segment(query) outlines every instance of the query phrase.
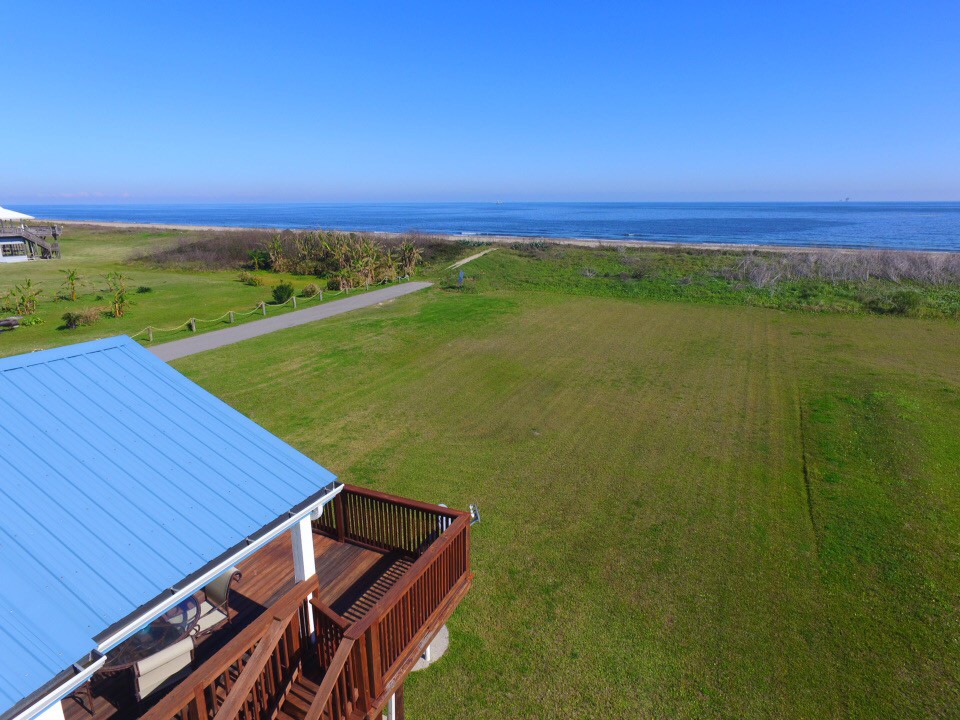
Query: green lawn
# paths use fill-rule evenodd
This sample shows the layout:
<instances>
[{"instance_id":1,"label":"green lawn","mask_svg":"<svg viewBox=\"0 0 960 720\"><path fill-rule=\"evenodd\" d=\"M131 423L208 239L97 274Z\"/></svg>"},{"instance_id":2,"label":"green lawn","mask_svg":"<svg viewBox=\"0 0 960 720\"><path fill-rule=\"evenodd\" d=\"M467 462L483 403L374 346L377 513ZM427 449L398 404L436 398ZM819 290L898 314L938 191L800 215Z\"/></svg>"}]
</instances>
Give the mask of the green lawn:
<instances>
[{"instance_id":1,"label":"green lawn","mask_svg":"<svg viewBox=\"0 0 960 720\"><path fill-rule=\"evenodd\" d=\"M960 326L951 321L790 312L734 305L659 302L529 290L507 277L504 262L536 263L501 250L471 264L467 292L433 289L395 302L179 361L176 367L352 483L459 507L479 501L484 521L473 529L474 588L451 621L452 649L441 662L409 680L407 702L412 718L663 717L957 717L960 700L960 369Z\"/></svg>"}]
</instances>

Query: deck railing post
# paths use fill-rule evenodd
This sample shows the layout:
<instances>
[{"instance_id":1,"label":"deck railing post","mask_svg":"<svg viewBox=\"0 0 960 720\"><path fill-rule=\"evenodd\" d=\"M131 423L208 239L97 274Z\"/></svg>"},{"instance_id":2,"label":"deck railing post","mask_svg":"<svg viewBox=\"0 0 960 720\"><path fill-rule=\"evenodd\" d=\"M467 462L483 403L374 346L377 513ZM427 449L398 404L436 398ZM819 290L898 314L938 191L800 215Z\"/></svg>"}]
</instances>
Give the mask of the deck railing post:
<instances>
[{"instance_id":1,"label":"deck railing post","mask_svg":"<svg viewBox=\"0 0 960 720\"><path fill-rule=\"evenodd\" d=\"M316 576L316 566L315 549L313 541L312 523L308 514L302 518L291 530L291 537L294 565L294 578L297 583L307 581ZM312 644L316 641L314 618L312 611L306 613L307 630ZM307 597L308 609L310 596Z\"/></svg>"},{"instance_id":2,"label":"deck railing post","mask_svg":"<svg viewBox=\"0 0 960 720\"><path fill-rule=\"evenodd\" d=\"M340 543L345 542L346 534L346 515L343 497L343 490L334 497L334 510L336 518L337 532L337 539Z\"/></svg>"},{"instance_id":3,"label":"deck railing post","mask_svg":"<svg viewBox=\"0 0 960 720\"><path fill-rule=\"evenodd\" d=\"M367 632L367 643L368 669L370 681L371 692L372 697L379 697L383 690L383 678L381 670L380 631L380 618L373 622Z\"/></svg>"}]
</instances>

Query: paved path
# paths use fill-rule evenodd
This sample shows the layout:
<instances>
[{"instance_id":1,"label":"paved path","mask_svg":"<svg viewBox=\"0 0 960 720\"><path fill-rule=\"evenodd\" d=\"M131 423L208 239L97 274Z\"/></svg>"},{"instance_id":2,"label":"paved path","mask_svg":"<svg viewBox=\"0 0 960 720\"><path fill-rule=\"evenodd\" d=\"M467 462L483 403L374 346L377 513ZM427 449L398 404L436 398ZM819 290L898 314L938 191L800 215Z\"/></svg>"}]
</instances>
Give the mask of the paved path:
<instances>
[{"instance_id":1,"label":"paved path","mask_svg":"<svg viewBox=\"0 0 960 720\"><path fill-rule=\"evenodd\" d=\"M163 360L169 361L231 344L276 331L304 324L373 305L421 290L430 286L430 282L407 282L326 303L307 309L299 310L220 330L208 332L185 339L164 343L148 349Z\"/></svg>"}]
</instances>

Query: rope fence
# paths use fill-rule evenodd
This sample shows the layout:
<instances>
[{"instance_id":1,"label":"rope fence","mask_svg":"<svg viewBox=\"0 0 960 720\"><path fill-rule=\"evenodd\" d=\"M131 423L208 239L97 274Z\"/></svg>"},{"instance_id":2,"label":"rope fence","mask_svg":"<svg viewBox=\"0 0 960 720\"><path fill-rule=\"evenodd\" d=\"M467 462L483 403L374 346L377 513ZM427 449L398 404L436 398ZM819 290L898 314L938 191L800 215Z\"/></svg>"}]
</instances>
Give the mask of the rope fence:
<instances>
[{"instance_id":1,"label":"rope fence","mask_svg":"<svg viewBox=\"0 0 960 720\"><path fill-rule=\"evenodd\" d=\"M267 317L267 308L278 309L292 303L293 310L298 310L298 299L300 303L318 300L322 302L325 294L322 289L313 295L305 297L293 295L282 303L272 303L268 305L266 301L261 301L251 310L243 312L229 311L214 319L205 319L191 318L182 324L172 328L160 328L152 326L148 326L129 336L133 339L146 335L148 342L153 342L155 334L162 334L178 332L188 329L192 332L197 332L197 324L234 323L240 319L259 313ZM386 279L374 284L380 285L409 280L411 276L407 275L393 281ZM326 292L327 297L332 297L351 292L348 290L339 290L335 292Z\"/></svg>"}]
</instances>

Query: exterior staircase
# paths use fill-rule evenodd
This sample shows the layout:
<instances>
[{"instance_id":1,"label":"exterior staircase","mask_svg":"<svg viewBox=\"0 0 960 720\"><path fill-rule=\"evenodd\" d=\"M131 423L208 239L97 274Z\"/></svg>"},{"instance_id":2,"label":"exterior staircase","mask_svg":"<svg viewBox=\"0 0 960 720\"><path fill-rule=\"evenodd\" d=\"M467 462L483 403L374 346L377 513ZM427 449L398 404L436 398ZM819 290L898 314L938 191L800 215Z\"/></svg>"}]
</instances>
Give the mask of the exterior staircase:
<instances>
[{"instance_id":1,"label":"exterior staircase","mask_svg":"<svg viewBox=\"0 0 960 720\"><path fill-rule=\"evenodd\" d=\"M277 714L278 720L304 720L319 689L319 685L306 677L300 676L292 685ZM351 706L349 710L349 717L359 719L364 717L364 712ZM329 720L329 714L325 711L321 716L321 720Z\"/></svg>"},{"instance_id":2,"label":"exterior staircase","mask_svg":"<svg viewBox=\"0 0 960 720\"><path fill-rule=\"evenodd\" d=\"M46 228L34 227L4 226L0 231L0 237L16 238L25 240L31 247L31 254L45 259L61 257L61 251L59 242L60 228L56 226ZM53 237L52 241L47 238Z\"/></svg>"}]
</instances>

